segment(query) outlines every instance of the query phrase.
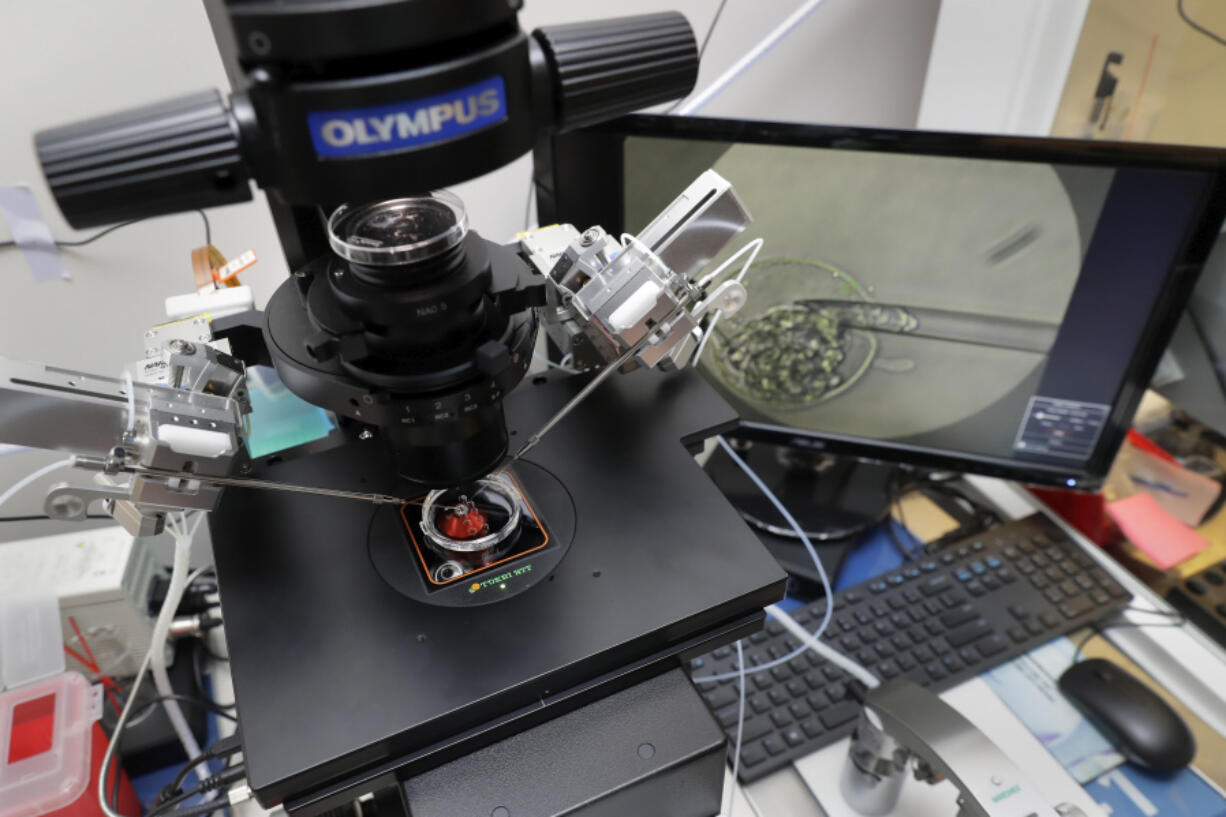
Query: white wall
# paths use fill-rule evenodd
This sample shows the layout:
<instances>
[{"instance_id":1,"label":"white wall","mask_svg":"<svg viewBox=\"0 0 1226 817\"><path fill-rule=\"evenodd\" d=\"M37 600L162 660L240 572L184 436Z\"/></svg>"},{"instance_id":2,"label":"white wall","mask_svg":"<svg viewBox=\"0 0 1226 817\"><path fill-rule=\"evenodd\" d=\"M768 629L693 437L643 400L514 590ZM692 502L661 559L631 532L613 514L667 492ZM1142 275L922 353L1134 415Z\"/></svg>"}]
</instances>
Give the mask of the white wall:
<instances>
[{"instance_id":1,"label":"white wall","mask_svg":"<svg viewBox=\"0 0 1226 817\"><path fill-rule=\"evenodd\" d=\"M204 88L227 86L202 5L195 0L39 0L33 3L4 3L0 17L0 185L30 184L56 237L81 237L67 228L45 186L33 149L32 135L37 130ZM35 283L19 251L0 248L0 357L38 361L101 373L116 373L139 354L141 331L162 319L163 298L190 289L189 251L203 242L200 217L184 213L125 228L89 246L64 253L72 282ZM940 0L829 0L804 24L702 112L707 115L900 126L913 126ZM210 210L214 243L229 257L254 247L261 260L245 277L262 303L288 272L260 194L254 203ZM455 188L465 198L475 227L491 238L505 239L522 227L531 166L527 157L487 177ZM714 78L797 7L800 0L729 0L709 47L699 86ZM702 38L718 4L717 0L626 0L613 6L593 0L528 0L520 19L524 27L673 8L684 11ZM41 455L23 454L0 458L0 487L47 458ZM33 513L41 504L40 491L32 489L0 513Z\"/></svg>"}]
</instances>

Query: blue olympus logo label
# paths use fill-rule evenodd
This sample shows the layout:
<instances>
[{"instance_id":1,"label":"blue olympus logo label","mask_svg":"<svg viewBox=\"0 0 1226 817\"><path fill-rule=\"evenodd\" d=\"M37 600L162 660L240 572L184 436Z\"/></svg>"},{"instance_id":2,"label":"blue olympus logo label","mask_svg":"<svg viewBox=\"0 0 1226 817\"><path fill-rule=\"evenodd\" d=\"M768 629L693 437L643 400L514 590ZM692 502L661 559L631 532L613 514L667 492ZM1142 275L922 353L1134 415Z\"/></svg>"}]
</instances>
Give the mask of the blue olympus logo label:
<instances>
[{"instance_id":1,"label":"blue olympus logo label","mask_svg":"<svg viewBox=\"0 0 1226 817\"><path fill-rule=\"evenodd\" d=\"M453 139L498 123L507 118L505 87L502 77L494 76L472 85L432 97L374 107L308 113L307 120L316 152L320 158L350 157L411 149Z\"/></svg>"}]
</instances>

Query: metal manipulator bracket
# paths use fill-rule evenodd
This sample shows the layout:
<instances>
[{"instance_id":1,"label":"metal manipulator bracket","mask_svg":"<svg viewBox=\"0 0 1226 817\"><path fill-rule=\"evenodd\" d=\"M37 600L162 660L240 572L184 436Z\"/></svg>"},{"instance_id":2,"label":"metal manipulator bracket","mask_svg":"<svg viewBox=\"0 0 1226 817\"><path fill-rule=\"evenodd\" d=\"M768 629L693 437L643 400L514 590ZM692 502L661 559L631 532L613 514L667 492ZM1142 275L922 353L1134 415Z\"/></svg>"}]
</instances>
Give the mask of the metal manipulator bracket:
<instances>
[{"instance_id":1,"label":"metal manipulator bracket","mask_svg":"<svg viewBox=\"0 0 1226 817\"><path fill-rule=\"evenodd\" d=\"M959 789L957 817L1086 817L1079 807L1064 803L1053 806L1047 802L1009 757L965 717L933 693L906 679L892 679L864 693L861 715L851 739L851 745L839 786L848 804L864 815L886 815L894 809L901 793L907 766L913 763L916 780L931 784L947 778Z\"/></svg>"}]
</instances>

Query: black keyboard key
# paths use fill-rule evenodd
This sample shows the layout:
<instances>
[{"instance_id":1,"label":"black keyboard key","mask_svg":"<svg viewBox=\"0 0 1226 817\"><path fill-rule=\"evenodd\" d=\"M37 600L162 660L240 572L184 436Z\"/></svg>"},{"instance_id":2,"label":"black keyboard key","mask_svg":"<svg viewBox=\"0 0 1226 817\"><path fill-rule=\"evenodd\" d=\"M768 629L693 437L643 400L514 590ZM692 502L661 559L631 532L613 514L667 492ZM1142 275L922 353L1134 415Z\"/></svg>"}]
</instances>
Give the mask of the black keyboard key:
<instances>
[{"instance_id":1,"label":"black keyboard key","mask_svg":"<svg viewBox=\"0 0 1226 817\"><path fill-rule=\"evenodd\" d=\"M1028 632L1032 635L1041 635L1049 629L1045 623L1038 618L1028 618L1022 622Z\"/></svg>"},{"instance_id":2,"label":"black keyboard key","mask_svg":"<svg viewBox=\"0 0 1226 817\"><path fill-rule=\"evenodd\" d=\"M795 701L788 705L788 712L797 720L799 720L810 714L810 709L804 701Z\"/></svg>"},{"instance_id":3,"label":"black keyboard key","mask_svg":"<svg viewBox=\"0 0 1226 817\"><path fill-rule=\"evenodd\" d=\"M930 680L934 682L939 681L948 676L947 670L941 662L933 661L925 664L923 668L925 673Z\"/></svg>"},{"instance_id":4,"label":"black keyboard key","mask_svg":"<svg viewBox=\"0 0 1226 817\"><path fill-rule=\"evenodd\" d=\"M753 644L760 644L766 641L769 637L765 631L760 631L753 633L750 637L750 642Z\"/></svg>"},{"instance_id":5,"label":"black keyboard key","mask_svg":"<svg viewBox=\"0 0 1226 817\"><path fill-rule=\"evenodd\" d=\"M831 664L827 664L822 667L822 672L828 681L837 681L845 675L842 670Z\"/></svg>"},{"instance_id":6,"label":"black keyboard key","mask_svg":"<svg viewBox=\"0 0 1226 817\"><path fill-rule=\"evenodd\" d=\"M754 686L760 691L764 691L773 686L774 682L767 672L757 672L752 675Z\"/></svg>"},{"instance_id":7,"label":"black keyboard key","mask_svg":"<svg viewBox=\"0 0 1226 817\"><path fill-rule=\"evenodd\" d=\"M815 670L809 670L803 677L806 684L810 689L817 690L824 686L826 682L824 678Z\"/></svg>"},{"instance_id":8,"label":"black keyboard key","mask_svg":"<svg viewBox=\"0 0 1226 817\"><path fill-rule=\"evenodd\" d=\"M1067 618L1074 618L1083 614L1089 612L1095 608L1094 601L1083 595L1072 598L1060 605L1060 612Z\"/></svg>"},{"instance_id":9,"label":"black keyboard key","mask_svg":"<svg viewBox=\"0 0 1226 817\"><path fill-rule=\"evenodd\" d=\"M741 753L741 764L743 768L750 768L765 761L767 757L766 751L759 745L755 743L744 747Z\"/></svg>"},{"instance_id":10,"label":"black keyboard key","mask_svg":"<svg viewBox=\"0 0 1226 817\"><path fill-rule=\"evenodd\" d=\"M986 658L1006 650L1008 646L1004 638L998 634L993 634L985 638L979 640L974 644L975 648L982 657Z\"/></svg>"},{"instance_id":11,"label":"black keyboard key","mask_svg":"<svg viewBox=\"0 0 1226 817\"><path fill-rule=\"evenodd\" d=\"M830 699L822 691L815 691L807 696L805 700L813 711L819 711L831 705Z\"/></svg>"},{"instance_id":12,"label":"black keyboard key","mask_svg":"<svg viewBox=\"0 0 1226 817\"><path fill-rule=\"evenodd\" d=\"M906 671L914 668L918 664L910 655L903 653L905 654L900 654L894 659L897 665L901 670Z\"/></svg>"},{"instance_id":13,"label":"black keyboard key","mask_svg":"<svg viewBox=\"0 0 1226 817\"><path fill-rule=\"evenodd\" d=\"M765 696L759 695L753 695L748 700L749 707L755 712L760 714L769 711L772 707L772 705Z\"/></svg>"},{"instance_id":14,"label":"black keyboard key","mask_svg":"<svg viewBox=\"0 0 1226 817\"><path fill-rule=\"evenodd\" d=\"M817 718L811 717L800 722L799 725L802 730L808 737L813 738L821 734L825 731L823 726Z\"/></svg>"},{"instance_id":15,"label":"black keyboard key","mask_svg":"<svg viewBox=\"0 0 1226 817\"><path fill-rule=\"evenodd\" d=\"M976 580L970 582L966 585L966 589L974 596L981 596L988 592L988 588L981 582Z\"/></svg>"},{"instance_id":16,"label":"black keyboard key","mask_svg":"<svg viewBox=\"0 0 1226 817\"><path fill-rule=\"evenodd\" d=\"M976 650L970 647L965 647L957 651L957 654L964 664L968 666L972 666L980 660L980 656Z\"/></svg>"},{"instance_id":17,"label":"black keyboard key","mask_svg":"<svg viewBox=\"0 0 1226 817\"><path fill-rule=\"evenodd\" d=\"M844 701L828 708L819 714L819 720L829 729L834 729L855 719L859 715L860 705L853 701Z\"/></svg>"},{"instance_id":18,"label":"black keyboard key","mask_svg":"<svg viewBox=\"0 0 1226 817\"><path fill-rule=\"evenodd\" d=\"M786 665L776 665L770 669L770 673L776 681L782 682L791 677L792 673L791 669Z\"/></svg>"},{"instance_id":19,"label":"black keyboard key","mask_svg":"<svg viewBox=\"0 0 1226 817\"><path fill-rule=\"evenodd\" d=\"M761 744L764 749L771 755L776 755L784 751L786 747L782 739L777 736L771 736L762 739Z\"/></svg>"},{"instance_id":20,"label":"black keyboard key","mask_svg":"<svg viewBox=\"0 0 1226 817\"><path fill-rule=\"evenodd\" d=\"M786 726L792 722L792 716L784 709L776 709L770 713L770 718L777 728Z\"/></svg>"},{"instance_id":21,"label":"black keyboard key","mask_svg":"<svg viewBox=\"0 0 1226 817\"><path fill-rule=\"evenodd\" d=\"M948 576L944 574L938 574L929 577L917 585L919 591L926 597L930 597L937 596L949 589L951 586Z\"/></svg>"},{"instance_id":22,"label":"black keyboard key","mask_svg":"<svg viewBox=\"0 0 1226 817\"><path fill-rule=\"evenodd\" d=\"M1006 633L1015 643L1021 643L1027 640L1028 636L1026 630L1020 626L1009 627Z\"/></svg>"},{"instance_id":23,"label":"black keyboard key","mask_svg":"<svg viewBox=\"0 0 1226 817\"><path fill-rule=\"evenodd\" d=\"M966 596L962 593L955 589L951 589L940 596L942 602L946 608L952 608L957 606L966 600Z\"/></svg>"},{"instance_id":24,"label":"black keyboard key","mask_svg":"<svg viewBox=\"0 0 1226 817\"><path fill-rule=\"evenodd\" d=\"M916 660L920 662L926 663L934 658L934 654L929 646L925 644L922 644L914 649L912 653Z\"/></svg>"},{"instance_id":25,"label":"black keyboard key","mask_svg":"<svg viewBox=\"0 0 1226 817\"><path fill-rule=\"evenodd\" d=\"M903 634L896 634L890 638L891 645L897 650L907 650L912 646L912 642L910 638Z\"/></svg>"},{"instance_id":26,"label":"black keyboard key","mask_svg":"<svg viewBox=\"0 0 1226 817\"><path fill-rule=\"evenodd\" d=\"M869 606L869 608L873 615L879 618L888 615L889 611L888 606L880 602L875 602Z\"/></svg>"},{"instance_id":27,"label":"black keyboard key","mask_svg":"<svg viewBox=\"0 0 1226 817\"><path fill-rule=\"evenodd\" d=\"M962 625L946 634L946 639L952 647L962 647L980 638L993 632L992 626L983 618Z\"/></svg>"},{"instance_id":28,"label":"black keyboard key","mask_svg":"<svg viewBox=\"0 0 1226 817\"><path fill-rule=\"evenodd\" d=\"M785 685L788 692L793 698L801 697L807 693L808 689L806 685L799 679L794 678Z\"/></svg>"},{"instance_id":29,"label":"black keyboard key","mask_svg":"<svg viewBox=\"0 0 1226 817\"><path fill-rule=\"evenodd\" d=\"M758 716L756 717L747 717L743 727L742 740L743 746L753 741L755 741L771 733L775 729L774 725L767 716ZM735 729L735 723L732 728Z\"/></svg>"},{"instance_id":30,"label":"black keyboard key","mask_svg":"<svg viewBox=\"0 0 1226 817\"><path fill-rule=\"evenodd\" d=\"M726 686L720 686L710 692L703 694L710 709L717 710L727 705L737 701L738 695L734 687Z\"/></svg>"},{"instance_id":31,"label":"black keyboard key","mask_svg":"<svg viewBox=\"0 0 1226 817\"><path fill-rule=\"evenodd\" d=\"M1058 626L1062 623L1060 618L1054 612L1045 612L1040 615L1040 619L1044 625L1045 625L1049 628L1053 628Z\"/></svg>"},{"instance_id":32,"label":"black keyboard key","mask_svg":"<svg viewBox=\"0 0 1226 817\"><path fill-rule=\"evenodd\" d=\"M833 683L826 686L824 691L827 698L832 702L838 702L843 700L846 696L846 686L842 683Z\"/></svg>"},{"instance_id":33,"label":"black keyboard key","mask_svg":"<svg viewBox=\"0 0 1226 817\"><path fill-rule=\"evenodd\" d=\"M908 606L908 602L900 595L898 596L891 596L887 601L888 606L893 610L903 610Z\"/></svg>"},{"instance_id":34,"label":"black keyboard key","mask_svg":"<svg viewBox=\"0 0 1226 817\"><path fill-rule=\"evenodd\" d=\"M783 733L784 738L788 745L794 748L804 742L804 738L800 730L795 728L791 728Z\"/></svg>"},{"instance_id":35,"label":"black keyboard key","mask_svg":"<svg viewBox=\"0 0 1226 817\"><path fill-rule=\"evenodd\" d=\"M1100 589L1096 589L1090 593L1090 597L1094 604L1101 606L1108 604L1110 601L1110 596L1104 591Z\"/></svg>"},{"instance_id":36,"label":"black keyboard key","mask_svg":"<svg viewBox=\"0 0 1226 817\"><path fill-rule=\"evenodd\" d=\"M940 660L941 665L947 673L952 673L962 669L964 665L957 655L951 653L943 656Z\"/></svg>"},{"instance_id":37,"label":"black keyboard key","mask_svg":"<svg viewBox=\"0 0 1226 817\"><path fill-rule=\"evenodd\" d=\"M888 660L879 663L876 667L876 673L879 678L886 679L891 679L897 676L900 672L896 663L892 660Z\"/></svg>"},{"instance_id":38,"label":"black keyboard key","mask_svg":"<svg viewBox=\"0 0 1226 817\"><path fill-rule=\"evenodd\" d=\"M979 612L972 604L966 603L945 613L940 616L940 622L947 627L953 628L965 623L979 618Z\"/></svg>"}]
</instances>

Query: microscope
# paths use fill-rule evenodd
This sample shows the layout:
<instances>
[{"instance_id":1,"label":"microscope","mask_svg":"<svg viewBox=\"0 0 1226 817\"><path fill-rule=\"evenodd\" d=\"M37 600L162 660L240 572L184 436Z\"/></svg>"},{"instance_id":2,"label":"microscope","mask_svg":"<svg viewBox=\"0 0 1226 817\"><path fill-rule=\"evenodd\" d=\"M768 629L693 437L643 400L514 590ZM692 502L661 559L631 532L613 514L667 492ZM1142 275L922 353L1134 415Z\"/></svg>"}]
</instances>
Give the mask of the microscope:
<instances>
[{"instance_id":1,"label":"microscope","mask_svg":"<svg viewBox=\"0 0 1226 817\"><path fill-rule=\"evenodd\" d=\"M745 300L742 285L697 277L750 219L728 181L705 172L636 237L556 224L503 246L471 230L463 202L442 188L501 167L559 133L687 94L697 77L696 38L681 14L665 13L520 31L517 0L313 0L306 2L211 0L205 4L234 92L202 93L41 132L34 140L50 187L65 218L76 228L249 200L253 181L265 191L291 273L260 312L197 321L191 336L160 338L165 382L140 382L4 360L1 387L4 441L70 452L93 481L55 485L45 503L50 516L77 520L98 502L133 535L154 535L176 509L208 510L249 787L260 804L307 817L360 801L366 811L422 815L663 813L699 816L718 811L726 743L678 663L760 628L763 606L782 597L784 576L692 459L704 439L736 426L736 415L688 365L708 315L733 313ZM287 390L336 417L336 432L315 443L254 457L246 443L252 408L248 367L271 366ZM527 375L541 334L581 375Z\"/></svg>"}]
</instances>

